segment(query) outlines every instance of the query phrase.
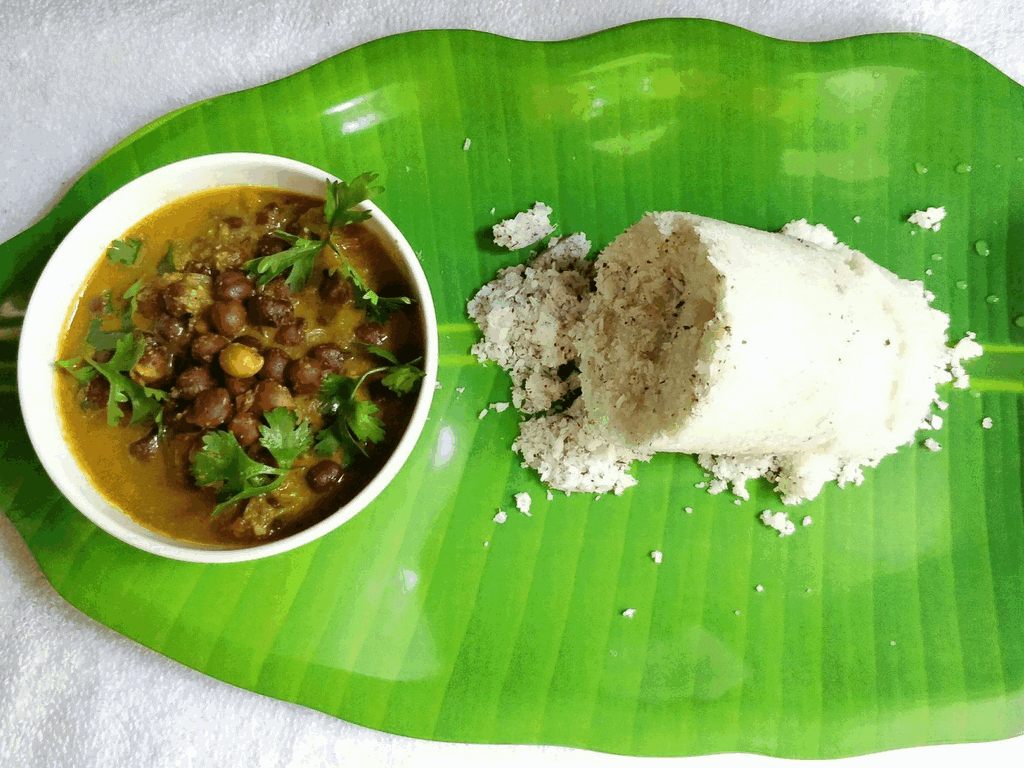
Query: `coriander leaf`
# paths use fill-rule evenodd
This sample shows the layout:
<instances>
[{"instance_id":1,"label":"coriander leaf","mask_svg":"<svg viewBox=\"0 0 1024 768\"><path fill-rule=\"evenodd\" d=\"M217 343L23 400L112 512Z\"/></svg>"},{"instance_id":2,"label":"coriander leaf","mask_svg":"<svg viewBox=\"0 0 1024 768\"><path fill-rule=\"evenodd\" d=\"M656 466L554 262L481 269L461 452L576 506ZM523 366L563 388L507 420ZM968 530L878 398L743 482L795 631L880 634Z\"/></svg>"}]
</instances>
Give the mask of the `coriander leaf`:
<instances>
[{"instance_id":1,"label":"coriander leaf","mask_svg":"<svg viewBox=\"0 0 1024 768\"><path fill-rule=\"evenodd\" d=\"M133 380L127 375L142 356L145 350L145 341L142 337L131 334L125 334L117 341L112 358L103 364L90 357L86 357L86 362L106 378L110 384L110 392L107 404L107 421L110 426L115 426L121 416L120 403L129 403L132 408L130 424L138 424L151 417L158 425L162 424L163 411L161 401L166 398L167 392L146 387Z\"/></svg>"},{"instance_id":2,"label":"coriander leaf","mask_svg":"<svg viewBox=\"0 0 1024 768\"><path fill-rule=\"evenodd\" d=\"M385 348L378 345L364 344L363 346L372 354L385 360L393 364L399 364L399 360L395 355Z\"/></svg>"},{"instance_id":3,"label":"coriander leaf","mask_svg":"<svg viewBox=\"0 0 1024 768\"><path fill-rule=\"evenodd\" d=\"M260 443L269 450L280 468L290 468L297 458L313 445L313 432L308 421L297 421L295 415L286 408L281 407L264 413L267 424L260 427Z\"/></svg>"},{"instance_id":4,"label":"coriander leaf","mask_svg":"<svg viewBox=\"0 0 1024 768\"><path fill-rule=\"evenodd\" d=\"M383 323L387 320L391 313L403 305L411 305L413 300L406 297L394 297L390 298L380 297L368 284L365 280L348 262L343 259L339 267L333 271L339 273L349 280L353 288L353 297L355 306L366 312L370 320Z\"/></svg>"},{"instance_id":5,"label":"coriander leaf","mask_svg":"<svg viewBox=\"0 0 1024 768\"><path fill-rule=\"evenodd\" d=\"M349 183L328 181L324 207L324 216L328 231L354 223L364 221L370 218L370 213L366 211L352 211L351 208L377 194L383 192L383 188L378 186L370 186L378 177L377 173L367 172L356 177Z\"/></svg>"},{"instance_id":6,"label":"coriander leaf","mask_svg":"<svg viewBox=\"0 0 1024 768\"><path fill-rule=\"evenodd\" d=\"M358 380L341 376L337 374L329 374L322 380L320 392L321 412L325 417L336 415L346 401L352 398L358 385Z\"/></svg>"},{"instance_id":7,"label":"coriander leaf","mask_svg":"<svg viewBox=\"0 0 1024 768\"><path fill-rule=\"evenodd\" d=\"M270 467L249 457L233 435L229 431L217 430L206 434L203 439L203 448L192 457L192 473L199 485L206 486L222 483L217 494L219 503L214 512L214 516L241 500L263 494L275 489L282 483L285 469Z\"/></svg>"},{"instance_id":8,"label":"coriander leaf","mask_svg":"<svg viewBox=\"0 0 1024 768\"><path fill-rule=\"evenodd\" d=\"M317 435L317 440L314 449L320 456L331 456L340 451L342 452L341 464L342 468L348 468L357 453L365 453L361 447L356 443L348 429L342 422L338 421L326 429L320 431Z\"/></svg>"},{"instance_id":9,"label":"coriander leaf","mask_svg":"<svg viewBox=\"0 0 1024 768\"><path fill-rule=\"evenodd\" d=\"M324 418L333 420L318 436L317 451L322 454L332 453L340 448L345 449L347 458L351 453L353 448L365 454L363 443L368 442L378 443L385 437L384 424L377 416L378 408L371 401L356 399L356 391L367 376L382 369L365 373L359 380L333 374L326 376L321 386L320 396Z\"/></svg>"},{"instance_id":10,"label":"coriander leaf","mask_svg":"<svg viewBox=\"0 0 1024 768\"><path fill-rule=\"evenodd\" d=\"M119 263L129 266L133 266L137 259L142 245L142 241L136 240L130 240L126 241L118 240L114 240L108 247L106 254L109 262L113 264Z\"/></svg>"},{"instance_id":11,"label":"coriander leaf","mask_svg":"<svg viewBox=\"0 0 1024 768\"><path fill-rule=\"evenodd\" d=\"M94 378L98 374L96 370L90 366L86 364L83 357L76 357L58 361L56 362L57 367L64 369L78 381L80 385L85 385Z\"/></svg>"},{"instance_id":12,"label":"coriander leaf","mask_svg":"<svg viewBox=\"0 0 1024 768\"><path fill-rule=\"evenodd\" d=\"M312 271L315 257L325 245L324 241L303 239L279 230L274 234L288 242L293 246L281 252L248 261L244 266L256 278L259 285L264 285L285 272L291 270L287 280L288 287L294 292L298 292L304 286Z\"/></svg>"},{"instance_id":13,"label":"coriander leaf","mask_svg":"<svg viewBox=\"0 0 1024 768\"><path fill-rule=\"evenodd\" d=\"M102 329L102 320L98 317L94 317L91 321L85 339L86 343L91 346L96 350L111 351L115 350L119 341L126 335L121 331L106 331Z\"/></svg>"},{"instance_id":14,"label":"coriander leaf","mask_svg":"<svg viewBox=\"0 0 1024 768\"><path fill-rule=\"evenodd\" d=\"M140 278L125 291L122 298L128 301L128 303L121 315L121 321L122 331L126 333L130 332L134 328L133 317L137 310L138 296L143 286L144 281Z\"/></svg>"},{"instance_id":15,"label":"coriander leaf","mask_svg":"<svg viewBox=\"0 0 1024 768\"><path fill-rule=\"evenodd\" d=\"M391 313L401 308L412 304L413 300L407 297L402 296L394 297L381 297L374 293L371 298L369 295L363 297L369 302L363 308L372 320L383 323L390 317ZM355 305L359 306L360 302L357 300Z\"/></svg>"},{"instance_id":16,"label":"coriander leaf","mask_svg":"<svg viewBox=\"0 0 1024 768\"><path fill-rule=\"evenodd\" d=\"M379 411L378 407L370 400L353 400L350 411L346 416L346 422L356 441L378 443L384 439L385 434L384 423L376 415Z\"/></svg>"},{"instance_id":17,"label":"coriander leaf","mask_svg":"<svg viewBox=\"0 0 1024 768\"><path fill-rule=\"evenodd\" d=\"M167 252L158 264L156 268L156 273L162 275L171 272L176 271L176 268L173 257L173 243L168 241Z\"/></svg>"},{"instance_id":18,"label":"coriander leaf","mask_svg":"<svg viewBox=\"0 0 1024 768\"><path fill-rule=\"evenodd\" d=\"M389 389L399 395L405 395L412 391L421 378L426 374L412 362L408 364L395 366L389 368L381 383Z\"/></svg>"}]
</instances>

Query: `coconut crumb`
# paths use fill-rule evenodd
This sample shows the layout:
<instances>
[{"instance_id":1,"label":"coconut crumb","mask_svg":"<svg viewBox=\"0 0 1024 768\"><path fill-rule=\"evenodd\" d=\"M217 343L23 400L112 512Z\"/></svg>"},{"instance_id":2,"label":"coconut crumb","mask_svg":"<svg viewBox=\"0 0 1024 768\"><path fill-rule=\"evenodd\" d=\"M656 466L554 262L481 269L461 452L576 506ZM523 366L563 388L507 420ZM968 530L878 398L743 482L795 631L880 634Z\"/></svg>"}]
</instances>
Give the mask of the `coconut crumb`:
<instances>
[{"instance_id":1,"label":"coconut crumb","mask_svg":"<svg viewBox=\"0 0 1024 768\"><path fill-rule=\"evenodd\" d=\"M630 608L622 611L622 616L629 618L633 618L636 612L636 608Z\"/></svg>"},{"instance_id":2,"label":"coconut crumb","mask_svg":"<svg viewBox=\"0 0 1024 768\"><path fill-rule=\"evenodd\" d=\"M496 402L490 404L489 408L494 409L497 413L501 413L508 409L510 403L506 402Z\"/></svg>"},{"instance_id":3,"label":"coconut crumb","mask_svg":"<svg viewBox=\"0 0 1024 768\"><path fill-rule=\"evenodd\" d=\"M924 440L922 444L926 449L932 452L937 452L941 450L942 446L934 439L929 437Z\"/></svg>"},{"instance_id":4,"label":"coconut crumb","mask_svg":"<svg viewBox=\"0 0 1024 768\"><path fill-rule=\"evenodd\" d=\"M693 511L692 507L686 507L685 506L684 511L686 514L691 514L694 512Z\"/></svg>"},{"instance_id":5,"label":"coconut crumb","mask_svg":"<svg viewBox=\"0 0 1024 768\"><path fill-rule=\"evenodd\" d=\"M773 513L769 510L764 510L760 516L761 521L767 526L777 531L780 537L785 536L792 535L796 529L795 525L788 517L788 512L783 512Z\"/></svg>"},{"instance_id":6,"label":"coconut crumb","mask_svg":"<svg viewBox=\"0 0 1024 768\"><path fill-rule=\"evenodd\" d=\"M548 501L552 501L554 497L551 491L552 490L548 490L546 494L546 497Z\"/></svg>"},{"instance_id":7,"label":"coconut crumb","mask_svg":"<svg viewBox=\"0 0 1024 768\"><path fill-rule=\"evenodd\" d=\"M805 516L802 521L802 526L805 527L812 525L813 521L812 517L810 516Z\"/></svg>"},{"instance_id":8,"label":"coconut crumb","mask_svg":"<svg viewBox=\"0 0 1024 768\"><path fill-rule=\"evenodd\" d=\"M755 588L757 592L762 592L764 591L764 587L762 585L758 584Z\"/></svg>"},{"instance_id":9,"label":"coconut crumb","mask_svg":"<svg viewBox=\"0 0 1024 768\"><path fill-rule=\"evenodd\" d=\"M981 427L987 430L993 428L993 420L989 417L982 418Z\"/></svg>"},{"instance_id":10,"label":"coconut crumb","mask_svg":"<svg viewBox=\"0 0 1024 768\"><path fill-rule=\"evenodd\" d=\"M465 151L469 150L469 149L471 145L471 139L467 137L464 142L463 146L463 150Z\"/></svg>"},{"instance_id":11,"label":"coconut crumb","mask_svg":"<svg viewBox=\"0 0 1024 768\"><path fill-rule=\"evenodd\" d=\"M494 523L502 524L507 521L507 513L499 508L493 518Z\"/></svg>"},{"instance_id":12,"label":"coconut crumb","mask_svg":"<svg viewBox=\"0 0 1024 768\"><path fill-rule=\"evenodd\" d=\"M942 221L946 215L946 210L944 206L938 207L929 207L924 210L920 210L916 211L908 217L907 221L924 229L928 229L932 231L939 231Z\"/></svg>"},{"instance_id":13,"label":"coconut crumb","mask_svg":"<svg viewBox=\"0 0 1024 768\"><path fill-rule=\"evenodd\" d=\"M636 484L637 480L628 473L634 460L649 461L652 455L650 451L636 450L610 444L595 432L586 415L582 401L578 399L568 410L562 413L538 417L521 423L519 436L511 446L523 456L523 467L530 467L539 473L541 481L551 488L569 493L575 491L599 494L610 492L621 495L625 489Z\"/></svg>"},{"instance_id":14,"label":"coconut crumb","mask_svg":"<svg viewBox=\"0 0 1024 768\"><path fill-rule=\"evenodd\" d=\"M529 493L525 492L515 494L514 496L517 509L525 515L529 517L532 517L530 510L532 502L532 499Z\"/></svg>"},{"instance_id":15,"label":"coconut crumb","mask_svg":"<svg viewBox=\"0 0 1024 768\"><path fill-rule=\"evenodd\" d=\"M484 408L478 415L478 419L482 419L486 416L488 412L488 408Z\"/></svg>"},{"instance_id":16,"label":"coconut crumb","mask_svg":"<svg viewBox=\"0 0 1024 768\"><path fill-rule=\"evenodd\" d=\"M456 387L456 391L459 395L460 394L464 393L466 388L464 387Z\"/></svg>"},{"instance_id":17,"label":"coconut crumb","mask_svg":"<svg viewBox=\"0 0 1024 768\"><path fill-rule=\"evenodd\" d=\"M554 230L554 226L550 223L549 219L552 209L542 202L536 202L532 208L516 215L513 219L505 220L494 226L492 230L494 243L499 246L512 250L518 250L534 244L551 234Z\"/></svg>"},{"instance_id":18,"label":"coconut crumb","mask_svg":"<svg viewBox=\"0 0 1024 768\"><path fill-rule=\"evenodd\" d=\"M663 553L659 550L655 550L650 553L650 556L654 562L654 563L659 564L662 562L663 557Z\"/></svg>"},{"instance_id":19,"label":"coconut crumb","mask_svg":"<svg viewBox=\"0 0 1024 768\"><path fill-rule=\"evenodd\" d=\"M512 404L522 412L532 414L544 411L578 387L578 377L566 378L559 374L562 367L576 359L577 351L571 330L581 318L593 271L593 264L585 258L592 247L584 235L576 234L561 239L553 238L545 250L529 262L501 270L496 279L484 286L467 305L468 314L480 327L483 338L470 349L480 362L494 361L506 371L512 380Z\"/></svg>"}]
</instances>

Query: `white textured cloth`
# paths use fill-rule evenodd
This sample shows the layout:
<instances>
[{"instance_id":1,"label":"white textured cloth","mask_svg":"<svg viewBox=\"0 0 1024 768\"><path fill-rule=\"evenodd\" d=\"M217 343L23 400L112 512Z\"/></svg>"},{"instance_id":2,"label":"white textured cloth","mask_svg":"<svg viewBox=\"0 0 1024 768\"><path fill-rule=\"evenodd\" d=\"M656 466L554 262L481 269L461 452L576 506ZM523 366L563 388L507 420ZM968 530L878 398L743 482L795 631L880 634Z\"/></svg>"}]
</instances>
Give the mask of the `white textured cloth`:
<instances>
[{"instance_id":1,"label":"white textured cloth","mask_svg":"<svg viewBox=\"0 0 1024 768\"><path fill-rule=\"evenodd\" d=\"M911 31L946 37L974 51L1019 82L1024 82L1024 7L1016 0L845 0L734 0L695 2L659 0L494 0L472 4L451 0L155 0L7 0L0 9L0 242L32 224L111 146L140 127L179 106L280 78L368 40L412 29L471 28L532 40L568 38L643 18L690 16L716 18L778 38L820 40L874 32ZM10 523L0 514L0 766L15 768L119 766L227 768L325 768L334 766L479 765L638 765L647 761L558 748L449 745L388 736L217 682L128 641L69 607L48 585ZM1021 765L1024 737L1005 742L911 750L843 761L854 766L961 765ZM684 766L773 765L778 762L747 755L659 761Z\"/></svg>"}]
</instances>

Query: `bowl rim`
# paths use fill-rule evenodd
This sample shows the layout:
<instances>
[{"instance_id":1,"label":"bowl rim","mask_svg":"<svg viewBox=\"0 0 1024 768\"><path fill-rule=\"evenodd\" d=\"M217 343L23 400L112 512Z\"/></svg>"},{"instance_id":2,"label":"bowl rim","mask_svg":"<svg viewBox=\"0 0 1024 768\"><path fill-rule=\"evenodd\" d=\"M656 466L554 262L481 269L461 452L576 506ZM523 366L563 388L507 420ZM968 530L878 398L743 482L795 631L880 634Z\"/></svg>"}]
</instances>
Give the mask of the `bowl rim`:
<instances>
[{"instance_id":1,"label":"bowl rim","mask_svg":"<svg viewBox=\"0 0 1024 768\"><path fill-rule=\"evenodd\" d=\"M218 187L243 185L267 187L323 196L327 180L339 181L338 177L312 165L275 155L235 152L202 155L174 162L147 172L111 192L76 223L53 252L32 291L23 321L17 359L18 398L30 442L45 470L67 500L99 528L134 548L174 560L201 563L235 563L265 558L295 549L326 535L357 515L388 486L408 459L425 426L434 393L438 363L438 335L435 309L427 279L414 250L394 223L373 202L365 201L355 207L372 214L365 224L378 236L412 285L425 332L424 373L408 425L392 453L375 477L350 501L319 522L279 540L239 548L183 542L146 528L102 497L79 466L65 440L57 402L56 358L59 341L85 281L103 256L105 246L158 208L189 194ZM76 258L82 252L96 252L95 258ZM106 237L102 248L94 247Z\"/></svg>"}]
</instances>

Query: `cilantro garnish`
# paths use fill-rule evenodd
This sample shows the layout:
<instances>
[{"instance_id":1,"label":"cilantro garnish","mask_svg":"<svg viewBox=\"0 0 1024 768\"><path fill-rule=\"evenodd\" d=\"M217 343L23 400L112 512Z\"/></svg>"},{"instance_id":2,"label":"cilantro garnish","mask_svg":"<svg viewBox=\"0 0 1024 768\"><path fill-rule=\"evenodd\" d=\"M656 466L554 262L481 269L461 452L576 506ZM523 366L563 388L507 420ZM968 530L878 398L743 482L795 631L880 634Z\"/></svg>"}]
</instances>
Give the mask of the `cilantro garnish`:
<instances>
[{"instance_id":1,"label":"cilantro garnish","mask_svg":"<svg viewBox=\"0 0 1024 768\"><path fill-rule=\"evenodd\" d=\"M173 257L173 242L168 242L167 252L157 266L156 269L157 274L162 275L171 272L176 271L176 268Z\"/></svg>"},{"instance_id":2,"label":"cilantro garnish","mask_svg":"<svg viewBox=\"0 0 1024 768\"><path fill-rule=\"evenodd\" d=\"M290 273L286 281L291 292L298 292L303 288L312 272L315 256L321 251L325 244L323 240L309 240L278 230L274 234L292 245L291 247L278 253L251 260L244 265L257 280L258 285L264 285L290 269Z\"/></svg>"},{"instance_id":3,"label":"cilantro garnish","mask_svg":"<svg viewBox=\"0 0 1024 768\"><path fill-rule=\"evenodd\" d=\"M353 223L361 222L370 218L370 213L365 211L356 211L350 210L359 203L383 192L383 187L370 185L379 177L376 173L368 172L355 177L350 184L343 181L335 182L328 182L324 209L324 217L329 231Z\"/></svg>"},{"instance_id":4,"label":"cilantro garnish","mask_svg":"<svg viewBox=\"0 0 1024 768\"><path fill-rule=\"evenodd\" d=\"M244 266L262 286L288 271L286 282L291 292L298 292L304 287L312 273L316 257L324 247L329 247L338 257L340 264L331 271L340 274L351 283L356 307L365 311L370 320L383 323L394 310L413 303L409 297L380 297L345 258L341 250L333 241L334 230L370 219L370 212L352 209L362 201L382 192L383 188L372 184L378 177L376 173L368 172L355 177L349 184L343 181L328 181L323 209L325 230L319 239L302 238L278 229L273 233L291 246L278 253L250 260Z\"/></svg>"},{"instance_id":5,"label":"cilantro garnish","mask_svg":"<svg viewBox=\"0 0 1024 768\"><path fill-rule=\"evenodd\" d=\"M98 317L94 317L91 321L85 339L86 343L98 351L112 351L116 349L118 343L125 334L123 331L107 331L102 329L102 320Z\"/></svg>"},{"instance_id":6,"label":"cilantro garnish","mask_svg":"<svg viewBox=\"0 0 1024 768\"><path fill-rule=\"evenodd\" d=\"M128 302L121 314L121 325L123 332L127 333L131 331L134 326L133 317L137 309L138 296L144 284L144 280L140 278L127 289L123 295L122 298Z\"/></svg>"},{"instance_id":7,"label":"cilantro garnish","mask_svg":"<svg viewBox=\"0 0 1024 768\"><path fill-rule=\"evenodd\" d=\"M78 381L81 386L87 384L98 374L95 369L85 363L85 358L80 356L59 361L55 364L60 368L64 369Z\"/></svg>"},{"instance_id":8,"label":"cilantro garnish","mask_svg":"<svg viewBox=\"0 0 1024 768\"><path fill-rule=\"evenodd\" d=\"M119 263L128 266L133 266L137 259L142 245L142 241L136 240L130 240L126 241L118 240L114 240L108 247L106 255L110 263Z\"/></svg>"},{"instance_id":9,"label":"cilantro garnish","mask_svg":"<svg viewBox=\"0 0 1024 768\"><path fill-rule=\"evenodd\" d=\"M313 440L312 431L308 422L298 421L293 413L284 407L265 413L267 424L260 427L260 442L273 456L278 466L273 467L253 459L248 455L231 432L222 429L210 432L203 437L203 448L192 458L192 472L199 486L219 485L217 496L219 503L212 514L216 515L237 502L273 491L281 485L285 475L299 455L311 447Z\"/></svg>"},{"instance_id":10,"label":"cilantro garnish","mask_svg":"<svg viewBox=\"0 0 1024 768\"><path fill-rule=\"evenodd\" d=\"M130 424L137 424L151 418L159 426L162 422L163 411L161 401L167 397L167 392L146 387L130 378L129 373L145 352L145 340L142 336L131 333L116 334L101 331L94 326L90 331L90 338L103 345L95 348L113 351L113 356L106 362L98 362L90 355L58 361L57 365L66 370L82 384L88 383L96 374L102 375L109 381L110 389L107 404L107 424L114 427L122 415L120 404L125 403L131 404Z\"/></svg>"},{"instance_id":11,"label":"cilantro garnish","mask_svg":"<svg viewBox=\"0 0 1024 768\"><path fill-rule=\"evenodd\" d=\"M412 299L403 296L395 297L382 297L373 291L363 278L348 262L343 260L340 266L334 271L349 280L353 288L353 296L356 307L366 312L369 319L375 322L385 322L393 311L404 305L409 305L413 303ZM332 248L340 257L340 253L332 244Z\"/></svg>"},{"instance_id":12,"label":"cilantro garnish","mask_svg":"<svg viewBox=\"0 0 1024 768\"><path fill-rule=\"evenodd\" d=\"M265 413L266 425L260 427L261 444L269 450L279 467L290 467L301 454L310 448L313 440L312 429L309 423L305 421L296 422L293 414L287 408L278 408Z\"/></svg>"},{"instance_id":13,"label":"cilantro garnish","mask_svg":"<svg viewBox=\"0 0 1024 768\"><path fill-rule=\"evenodd\" d=\"M377 415L379 410L372 401L357 398L356 393L369 376L384 373L381 383L399 395L410 393L425 372L416 366L422 358L401 365L393 354L382 347L365 345L373 354L395 364L371 369L357 379L331 374L324 378L320 389L321 411L327 426L318 433L315 449L322 456L330 455L340 450L344 452L343 466L348 466L357 452L367 455L366 443L380 443L385 438L385 425Z\"/></svg>"}]
</instances>

